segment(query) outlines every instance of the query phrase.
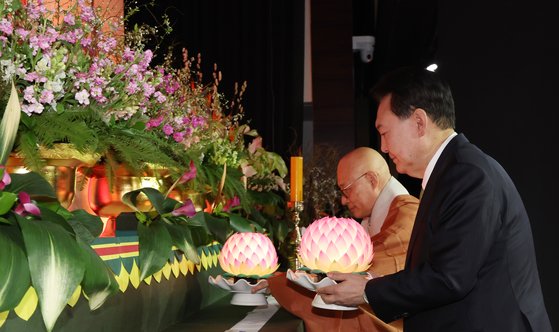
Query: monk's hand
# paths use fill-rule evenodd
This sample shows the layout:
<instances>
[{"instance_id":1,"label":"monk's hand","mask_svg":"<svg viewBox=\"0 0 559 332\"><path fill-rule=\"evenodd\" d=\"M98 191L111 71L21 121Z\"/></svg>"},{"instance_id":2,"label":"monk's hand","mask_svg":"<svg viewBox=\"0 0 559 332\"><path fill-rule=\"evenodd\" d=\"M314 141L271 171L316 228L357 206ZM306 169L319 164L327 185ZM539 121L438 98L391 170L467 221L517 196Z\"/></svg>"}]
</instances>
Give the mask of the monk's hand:
<instances>
[{"instance_id":1,"label":"monk's hand","mask_svg":"<svg viewBox=\"0 0 559 332\"><path fill-rule=\"evenodd\" d=\"M333 272L326 274L329 278L337 281L337 284L323 287L317 289L317 293L321 296L325 303L349 306L356 306L365 303L364 297L363 297L366 285L369 279L367 275L363 275L348 273L340 273Z\"/></svg>"}]
</instances>

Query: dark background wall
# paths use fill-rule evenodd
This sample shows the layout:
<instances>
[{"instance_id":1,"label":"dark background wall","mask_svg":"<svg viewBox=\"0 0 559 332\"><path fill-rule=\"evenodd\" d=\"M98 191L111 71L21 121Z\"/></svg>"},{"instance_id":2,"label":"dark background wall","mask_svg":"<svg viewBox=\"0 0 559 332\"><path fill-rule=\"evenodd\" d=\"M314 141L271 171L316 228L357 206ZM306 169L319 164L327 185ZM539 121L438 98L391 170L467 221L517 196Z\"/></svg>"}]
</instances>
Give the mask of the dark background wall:
<instances>
[{"instance_id":1,"label":"dark background wall","mask_svg":"<svg viewBox=\"0 0 559 332\"><path fill-rule=\"evenodd\" d=\"M559 167L554 156L559 151L558 116L559 106L557 105L559 64L559 27L557 2L539 0L531 2L514 1L467 2L452 3L441 1L439 5L439 17L437 61L441 67L441 73L447 77L454 89L457 111L457 128L466 134L468 138L499 161L510 174L524 201L531 220L541 280L549 315L555 329L559 329L559 266L559 247L555 236L559 231L559 216L555 207L558 196L559 181L556 174Z\"/></svg>"},{"instance_id":2,"label":"dark background wall","mask_svg":"<svg viewBox=\"0 0 559 332\"><path fill-rule=\"evenodd\" d=\"M169 46L173 46L173 58L179 60L174 62L175 66L181 66L181 50L186 47L190 56L195 56L200 53L202 60L201 69L207 82L211 82L211 75L215 64L222 73L223 79L219 88L227 100L232 99L234 84L246 81L248 86L242 101L246 114L245 119L250 119L250 125L262 134L264 147L281 154L285 157L298 152L302 142L303 97L304 15L304 1L292 0L251 0L241 1L195 0L180 1L174 0L139 0L135 1L124 0L126 11L136 7L140 11L131 17L126 27L130 29L136 24L146 23L152 26L162 26L162 16L167 15L173 29L170 35L149 45L154 48L158 42L160 49L159 54L163 55ZM158 56L153 62L162 61L163 56Z\"/></svg>"},{"instance_id":3,"label":"dark background wall","mask_svg":"<svg viewBox=\"0 0 559 332\"><path fill-rule=\"evenodd\" d=\"M453 89L457 115L457 131L465 133L468 138L502 164L515 182L530 216L539 270L546 304L553 327L559 328L559 270L558 266L559 250L556 239L559 229L559 218L554 205L558 197L559 180L555 174L559 168L554 156L559 151L558 116L559 107L557 103L559 66L559 26L557 1L539 0L532 2L498 0L487 2L461 2L426 0L378 0L374 15L363 14L362 8L373 1L354 1L354 33L361 34L372 16L377 15L373 30L378 42L372 66L360 64L362 70L370 70L371 86L382 73L400 65L437 63L441 74L447 78ZM373 128L369 140L371 146L378 147L378 140ZM409 188L418 188L415 180L403 178ZM368 112L365 108L356 107L355 113ZM358 93L356 98L365 98Z\"/></svg>"},{"instance_id":4,"label":"dark background wall","mask_svg":"<svg viewBox=\"0 0 559 332\"><path fill-rule=\"evenodd\" d=\"M559 219L554 205L559 197L557 171L558 134L559 52L559 11L554 0L537 0L527 2L502 0L462 2L427 0L311 0L311 27L313 96L312 111L315 144L333 144L342 152L364 144L378 149L378 138L373 126L376 107L366 94L380 75L400 65L438 63L440 72L449 80L454 92L457 111L457 130L500 162L513 178L523 198L531 219L540 275L546 303L553 327L559 328L559 249L556 238L559 233ZM188 48L192 55L200 51L209 71L215 61L223 73L222 87L226 93L235 82L249 81L244 105L247 115L264 138L265 147L279 153L286 158L300 148L302 139L303 89L303 26L304 0L227 1L207 0L172 1L160 0L152 11L156 16L165 11L172 17L174 43ZM376 45L373 62L365 65L352 51L351 35L375 35ZM418 193L419 181L402 176L402 180L414 195ZM149 20L152 15L145 12L140 20Z\"/></svg>"}]
</instances>

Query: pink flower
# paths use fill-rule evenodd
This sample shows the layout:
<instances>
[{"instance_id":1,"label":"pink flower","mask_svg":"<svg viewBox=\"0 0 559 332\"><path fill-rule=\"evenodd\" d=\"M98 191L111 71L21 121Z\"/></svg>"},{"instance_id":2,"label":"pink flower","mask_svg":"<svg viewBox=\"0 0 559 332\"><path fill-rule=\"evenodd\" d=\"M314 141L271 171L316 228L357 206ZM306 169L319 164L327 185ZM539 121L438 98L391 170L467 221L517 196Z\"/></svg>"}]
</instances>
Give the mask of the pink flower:
<instances>
[{"instance_id":1,"label":"pink flower","mask_svg":"<svg viewBox=\"0 0 559 332\"><path fill-rule=\"evenodd\" d=\"M247 176L245 177L250 177L257 174L257 172L252 165L251 165L246 162L241 162L241 168L243 175Z\"/></svg>"},{"instance_id":2,"label":"pink flower","mask_svg":"<svg viewBox=\"0 0 559 332\"><path fill-rule=\"evenodd\" d=\"M165 124L163 128L163 132L167 135L169 136L170 135L174 132L174 130L172 126L168 124Z\"/></svg>"},{"instance_id":3,"label":"pink flower","mask_svg":"<svg viewBox=\"0 0 559 332\"><path fill-rule=\"evenodd\" d=\"M0 190L2 190L8 185L11 183L11 178L9 174L6 170L4 166L0 166L0 171L2 174L2 178L0 181Z\"/></svg>"},{"instance_id":4,"label":"pink flower","mask_svg":"<svg viewBox=\"0 0 559 332\"><path fill-rule=\"evenodd\" d=\"M149 120L146 125L148 129L149 128L157 127L162 124L163 118L163 116L158 116L160 117L154 118Z\"/></svg>"},{"instance_id":5,"label":"pink flower","mask_svg":"<svg viewBox=\"0 0 559 332\"><path fill-rule=\"evenodd\" d=\"M0 20L0 31L7 35L11 35L13 32L13 27L10 21L9 22L6 18L2 18L4 19Z\"/></svg>"},{"instance_id":6,"label":"pink flower","mask_svg":"<svg viewBox=\"0 0 559 332\"><path fill-rule=\"evenodd\" d=\"M193 217L196 213L195 207L193 203L189 198L182 206L175 210L170 213L174 216L178 216L182 215L190 217Z\"/></svg>"},{"instance_id":7,"label":"pink flower","mask_svg":"<svg viewBox=\"0 0 559 332\"><path fill-rule=\"evenodd\" d=\"M232 208L240 205L240 200L238 196L234 196L233 198L228 200L223 208L223 211L227 212L231 210Z\"/></svg>"},{"instance_id":8,"label":"pink flower","mask_svg":"<svg viewBox=\"0 0 559 332\"><path fill-rule=\"evenodd\" d=\"M32 214L36 216L40 216L41 213L39 209L36 205L32 203L29 195L25 192L19 192L18 197L20 202L16 208L15 207L14 212L22 216L24 216L28 214Z\"/></svg>"},{"instance_id":9,"label":"pink flower","mask_svg":"<svg viewBox=\"0 0 559 332\"><path fill-rule=\"evenodd\" d=\"M181 142L184 140L185 133L183 132L176 132L173 134L173 138L175 141L180 143Z\"/></svg>"},{"instance_id":10,"label":"pink flower","mask_svg":"<svg viewBox=\"0 0 559 332\"><path fill-rule=\"evenodd\" d=\"M182 184L190 180L195 178L197 173L197 170L192 160L190 162L190 168L188 172L184 173L181 177L179 181L180 184Z\"/></svg>"},{"instance_id":11,"label":"pink flower","mask_svg":"<svg viewBox=\"0 0 559 332\"><path fill-rule=\"evenodd\" d=\"M249 145L248 148L248 152L249 150L250 154L254 154L257 149L262 147L262 137L259 136L254 139L253 140Z\"/></svg>"},{"instance_id":12,"label":"pink flower","mask_svg":"<svg viewBox=\"0 0 559 332\"><path fill-rule=\"evenodd\" d=\"M64 22L70 25L75 25L75 18L73 14L68 12L64 18Z\"/></svg>"}]
</instances>

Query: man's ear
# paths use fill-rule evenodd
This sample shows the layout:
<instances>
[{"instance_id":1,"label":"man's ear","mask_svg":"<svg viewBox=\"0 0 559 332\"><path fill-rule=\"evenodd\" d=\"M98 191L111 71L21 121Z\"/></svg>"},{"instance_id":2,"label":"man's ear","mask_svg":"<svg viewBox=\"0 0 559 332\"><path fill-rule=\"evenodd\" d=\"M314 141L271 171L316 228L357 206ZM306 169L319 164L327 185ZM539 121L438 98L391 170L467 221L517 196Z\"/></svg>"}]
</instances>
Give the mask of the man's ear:
<instances>
[{"instance_id":1,"label":"man's ear","mask_svg":"<svg viewBox=\"0 0 559 332\"><path fill-rule=\"evenodd\" d=\"M371 183L371 184L374 188L379 181L378 179L378 175L376 172L370 171L369 171L365 176L368 182Z\"/></svg>"},{"instance_id":2,"label":"man's ear","mask_svg":"<svg viewBox=\"0 0 559 332\"><path fill-rule=\"evenodd\" d=\"M418 136L424 136L425 134L426 129L427 125L428 117L425 110L421 108L416 108L413 113L412 116L414 122L415 128L416 126Z\"/></svg>"}]
</instances>

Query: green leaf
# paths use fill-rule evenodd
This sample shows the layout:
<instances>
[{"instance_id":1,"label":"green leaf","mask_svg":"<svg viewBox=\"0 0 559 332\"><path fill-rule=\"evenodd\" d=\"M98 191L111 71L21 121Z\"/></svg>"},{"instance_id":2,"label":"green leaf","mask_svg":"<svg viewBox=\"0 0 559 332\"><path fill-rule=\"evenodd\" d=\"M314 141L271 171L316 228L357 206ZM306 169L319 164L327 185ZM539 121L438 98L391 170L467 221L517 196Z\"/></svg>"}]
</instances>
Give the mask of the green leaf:
<instances>
[{"instance_id":1,"label":"green leaf","mask_svg":"<svg viewBox=\"0 0 559 332\"><path fill-rule=\"evenodd\" d=\"M102 233L103 223L100 217L88 213L84 210L81 209L72 211L72 217L68 221L77 236L83 241L90 244Z\"/></svg>"},{"instance_id":2,"label":"green leaf","mask_svg":"<svg viewBox=\"0 0 559 332\"><path fill-rule=\"evenodd\" d=\"M185 255L187 259L188 259L196 264L200 264L200 258L197 251L192 238L191 232L186 224L165 224L171 236L172 240L172 244L179 248Z\"/></svg>"},{"instance_id":3,"label":"green leaf","mask_svg":"<svg viewBox=\"0 0 559 332\"><path fill-rule=\"evenodd\" d=\"M9 191L14 193L18 193L23 191L29 194L33 199L37 199L37 197L45 197L53 199L56 199L56 194L54 190L48 181L44 177L37 173L33 172L30 172L25 174L15 174L17 173L10 174L12 180L10 184L6 186L5 191Z\"/></svg>"},{"instance_id":4,"label":"green leaf","mask_svg":"<svg viewBox=\"0 0 559 332\"><path fill-rule=\"evenodd\" d=\"M228 220L215 217L210 214L204 212L204 217L208 228L210 232L214 237L218 241L221 243L225 243L226 240L232 231Z\"/></svg>"},{"instance_id":5,"label":"green leaf","mask_svg":"<svg viewBox=\"0 0 559 332\"><path fill-rule=\"evenodd\" d=\"M141 213L141 212L136 205L138 196L141 192L141 190L137 189L139 190L134 190L126 193L122 196L121 201L127 205L135 211Z\"/></svg>"},{"instance_id":6,"label":"green leaf","mask_svg":"<svg viewBox=\"0 0 559 332\"><path fill-rule=\"evenodd\" d=\"M272 170L274 169L278 171L280 177L283 178L287 175L288 171L287 167L282 157L278 154L273 152L267 151L266 152L265 157L271 162L272 166Z\"/></svg>"},{"instance_id":7,"label":"green leaf","mask_svg":"<svg viewBox=\"0 0 559 332\"><path fill-rule=\"evenodd\" d=\"M66 230L70 234L74 235L74 231L73 229L63 216L55 212L51 209L49 208L45 208L43 204L39 203L38 206L41 212L41 216L40 219L45 220L47 220L52 223L60 226Z\"/></svg>"},{"instance_id":8,"label":"green leaf","mask_svg":"<svg viewBox=\"0 0 559 332\"><path fill-rule=\"evenodd\" d=\"M261 233L262 229L260 225L251 223L250 221L240 215L236 214L230 214L229 217L230 224L233 230L237 231L238 232L254 232L256 231Z\"/></svg>"},{"instance_id":9,"label":"green leaf","mask_svg":"<svg viewBox=\"0 0 559 332\"><path fill-rule=\"evenodd\" d=\"M289 227L288 226L288 221L284 221L286 222L278 222L276 225L275 231L276 237L279 241L280 243L284 241L289 233L290 231Z\"/></svg>"},{"instance_id":10,"label":"green leaf","mask_svg":"<svg viewBox=\"0 0 559 332\"><path fill-rule=\"evenodd\" d=\"M100 307L106 300L109 296L114 294L118 291L119 287L118 283L115 278L113 273L110 269L90 246L90 245L79 240L79 244L85 256L85 271L84 278L81 285L84 292L88 296L90 310L94 310Z\"/></svg>"},{"instance_id":11,"label":"green leaf","mask_svg":"<svg viewBox=\"0 0 559 332\"><path fill-rule=\"evenodd\" d=\"M18 223L22 231L25 246L28 256L29 268L33 285L37 293L43 318L47 331L52 331L57 319L75 290L84 277L85 267L80 248L75 239L59 225L50 222L46 220L36 221L18 217Z\"/></svg>"},{"instance_id":12,"label":"green leaf","mask_svg":"<svg viewBox=\"0 0 559 332\"><path fill-rule=\"evenodd\" d=\"M12 226L1 226L0 231L0 312L10 310L16 307L29 287L31 282L29 269L25 252L23 249L23 244L19 228Z\"/></svg>"},{"instance_id":13,"label":"green leaf","mask_svg":"<svg viewBox=\"0 0 559 332\"><path fill-rule=\"evenodd\" d=\"M139 223L137 227L139 242L140 280L142 280L163 268L170 256L172 248L172 239L167 229L161 221L155 219L149 226L142 223Z\"/></svg>"},{"instance_id":14,"label":"green leaf","mask_svg":"<svg viewBox=\"0 0 559 332\"><path fill-rule=\"evenodd\" d=\"M10 211L14 205L17 199L17 194L16 194L9 192L0 192L0 215L3 215Z\"/></svg>"},{"instance_id":15,"label":"green leaf","mask_svg":"<svg viewBox=\"0 0 559 332\"><path fill-rule=\"evenodd\" d=\"M10 96L0 124L0 165L4 165L8 157L12 150L17 134L19 126L21 114L21 108L18 96L13 82L12 80Z\"/></svg>"},{"instance_id":16,"label":"green leaf","mask_svg":"<svg viewBox=\"0 0 559 332\"><path fill-rule=\"evenodd\" d=\"M198 226L191 226L189 223L189 229L190 229L194 247L198 247L210 243L211 239L209 231L206 228Z\"/></svg>"},{"instance_id":17,"label":"green leaf","mask_svg":"<svg viewBox=\"0 0 559 332\"><path fill-rule=\"evenodd\" d=\"M165 211L165 207L164 203L165 199L164 195L156 189L152 188L146 187L126 193L122 198L122 202L123 202L132 208L136 211L139 211L137 205L137 198L141 193L145 194L151 203L154 208L160 215L170 211Z\"/></svg>"},{"instance_id":18,"label":"green leaf","mask_svg":"<svg viewBox=\"0 0 559 332\"><path fill-rule=\"evenodd\" d=\"M252 220L260 225L260 226L265 227L269 222L269 221L258 209L254 208L252 208L250 212L250 214L251 220Z\"/></svg>"}]
</instances>

